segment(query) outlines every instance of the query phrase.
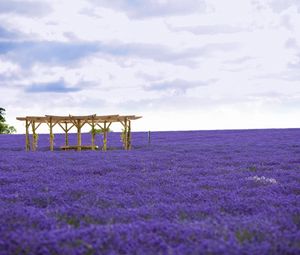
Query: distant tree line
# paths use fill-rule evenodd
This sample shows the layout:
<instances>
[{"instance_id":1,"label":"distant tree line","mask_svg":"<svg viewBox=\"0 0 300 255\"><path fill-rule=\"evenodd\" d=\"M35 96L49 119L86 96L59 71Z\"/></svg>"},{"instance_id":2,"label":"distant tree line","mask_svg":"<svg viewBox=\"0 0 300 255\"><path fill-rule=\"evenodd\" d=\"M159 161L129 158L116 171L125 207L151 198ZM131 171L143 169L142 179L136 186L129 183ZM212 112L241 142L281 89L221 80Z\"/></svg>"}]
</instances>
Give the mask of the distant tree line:
<instances>
[{"instance_id":1,"label":"distant tree line","mask_svg":"<svg viewBox=\"0 0 300 255\"><path fill-rule=\"evenodd\" d=\"M5 109L1 107L0 108L0 134L11 134L16 132L16 129L12 126L10 126L10 125L6 123L6 120L4 116L5 114Z\"/></svg>"}]
</instances>

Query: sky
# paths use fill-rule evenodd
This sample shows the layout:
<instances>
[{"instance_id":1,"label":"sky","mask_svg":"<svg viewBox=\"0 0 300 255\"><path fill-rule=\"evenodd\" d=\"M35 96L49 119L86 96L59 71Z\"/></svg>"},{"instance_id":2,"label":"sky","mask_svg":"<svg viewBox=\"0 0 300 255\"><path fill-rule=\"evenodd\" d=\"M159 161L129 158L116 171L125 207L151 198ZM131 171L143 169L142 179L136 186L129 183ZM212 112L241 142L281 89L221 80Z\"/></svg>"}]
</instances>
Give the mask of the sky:
<instances>
[{"instance_id":1,"label":"sky","mask_svg":"<svg viewBox=\"0 0 300 255\"><path fill-rule=\"evenodd\" d=\"M291 128L300 127L300 0L294 0L102 0L0 0L0 107L7 109L6 121L16 127L19 133L24 133L25 129L22 122L16 120L16 116L63 115L83 115L134 114L144 117L133 122L132 131L163 130L241 129L264 128ZM114 124L111 129L119 131L122 127Z\"/></svg>"}]
</instances>

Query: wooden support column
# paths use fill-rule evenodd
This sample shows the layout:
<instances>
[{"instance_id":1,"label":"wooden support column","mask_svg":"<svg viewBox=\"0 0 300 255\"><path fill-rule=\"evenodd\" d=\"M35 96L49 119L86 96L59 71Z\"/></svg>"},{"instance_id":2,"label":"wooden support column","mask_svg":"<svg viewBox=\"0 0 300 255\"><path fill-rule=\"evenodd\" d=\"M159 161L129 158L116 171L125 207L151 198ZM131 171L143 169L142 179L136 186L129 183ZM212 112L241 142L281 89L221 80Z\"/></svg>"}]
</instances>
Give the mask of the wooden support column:
<instances>
[{"instance_id":1,"label":"wooden support column","mask_svg":"<svg viewBox=\"0 0 300 255\"><path fill-rule=\"evenodd\" d=\"M129 119L128 121L127 136L127 150L130 150L131 148L131 122Z\"/></svg>"},{"instance_id":2,"label":"wooden support column","mask_svg":"<svg viewBox=\"0 0 300 255\"><path fill-rule=\"evenodd\" d=\"M150 145L151 141L151 133L152 132L148 131L148 145Z\"/></svg>"},{"instance_id":3,"label":"wooden support column","mask_svg":"<svg viewBox=\"0 0 300 255\"><path fill-rule=\"evenodd\" d=\"M92 138L91 142L92 140L92 150L95 150L95 128L94 117L92 120L92 126L91 124L92 129L91 140Z\"/></svg>"},{"instance_id":4,"label":"wooden support column","mask_svg":"<svg viewBox=\"0 0 300 255\"><path fill-rule=\"evenodd\" d=\"M32 150L35 151L37 146L37 136L36 132L35 121L32 121L32 138L33 136L32 143Z\"/></svg>"},{"instance_id":5,"label":"wooden support column","mask_svg":"<svg viewBox=\"0 0 300 255\"><path fill-rule=\"evenodd\" d=\"M26 151L29 151L30 149L30 141L29 132L30 120L29 122L26 118L26 124L25 122L26 130Z\"/></svg>"},{"instance_id":6,"label":"wooden support column","mask_svg":"<svg viewBox=\"0 0 300 255\"><path fill-rule=\"evenodd\" d=\"M127 134L128 130L127 125L127 118L125 118L124 124L125 122L124 127L124 149L127 150L128 146L128 142L127 138L128 140Z\"/></svg>"},{"instance_id":7,"label":"wooden support column","mask_svg":"<svg viewBox=\"0 0 300 255\"><path fill-rule=\"evenodd\" d=\"M69 141L68 138L68 131L69 131L71 127L68 129L68 124L67 122L63 123L57 122L57 123L63 130L65 134L65 146L68 146ZM62 125L65 124L64 126Z\"/></svg>"},{"instance_id":8,"label":"wooden support column","mask_svg":"<svg viewBox=\"0 0 300 255\"><path fill-rule=\"evenodd\" d=\"M53 126L52 118L50 117L49 125L50 131L50 151L53 151L54 147L54 141L53 128L54 124Z\"/></svg>"},{"instance_id":9,"label":"wooden support column","mask_svg":"<svg viewBox=\"0 0 300 255\"><path fill-rule=\"evenodd\" d=\"M65 146L68 146L69 142L68 137L68 126L66 121L64 130L65 134Z\"/></svg>"},{"instance_id":10,"label":"wooden support column","mask_svg":"<svg viewBox=\"0 0 300 255\"><path fill-rule=\"evenodd\" d=\"M102 150L105 151L107 150L107 125L105 124L107 124L105 120L104 124L103 133L103 146Z\"/></svg>"},{"instance_id":11,"label":"wooden support column","mask_svg":"<svg viewBox=\"0 0 300 255\"><path fill-rule=\"evenodd\" d=\"M78 144L77 150L80 151L81 151L81 144L82 146L81 142L82 144L81 135L81 120L77 120L77 146Z\"/></svg>"}]
</instances>

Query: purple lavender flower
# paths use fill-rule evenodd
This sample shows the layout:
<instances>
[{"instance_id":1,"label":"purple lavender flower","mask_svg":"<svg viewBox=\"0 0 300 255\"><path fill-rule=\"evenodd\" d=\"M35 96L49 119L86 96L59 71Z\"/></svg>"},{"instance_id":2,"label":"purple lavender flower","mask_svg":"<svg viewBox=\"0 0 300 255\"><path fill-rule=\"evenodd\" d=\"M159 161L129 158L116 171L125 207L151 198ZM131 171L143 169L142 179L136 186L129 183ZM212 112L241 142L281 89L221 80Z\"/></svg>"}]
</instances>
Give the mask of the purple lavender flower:
<instances>
[{"instance_id":1,"label":"purple lavender flower","mask_svg":"<svg viewBox=\"0 0 300 255\"><path fill-rule=\"evenodd\" d=\"M147 133L132 133L132 151L122 151L119 133L110 133L108 139L108 151L48 151L48 135L39 135L39 146L37 152L24 152L24 135L0 135L0 254L181 254L300 254L300 159L300 130L296 129L286 130L213 131L175 132L152 132L151 145L148 145ZM64 135L55 135L57 146L64 143ZM89 143L89 134L83 134L83 142ZM70 137L70 144L76 141L76 135ZM96 145L102 146L99 138Z\"/></svg>"}]
</instances>

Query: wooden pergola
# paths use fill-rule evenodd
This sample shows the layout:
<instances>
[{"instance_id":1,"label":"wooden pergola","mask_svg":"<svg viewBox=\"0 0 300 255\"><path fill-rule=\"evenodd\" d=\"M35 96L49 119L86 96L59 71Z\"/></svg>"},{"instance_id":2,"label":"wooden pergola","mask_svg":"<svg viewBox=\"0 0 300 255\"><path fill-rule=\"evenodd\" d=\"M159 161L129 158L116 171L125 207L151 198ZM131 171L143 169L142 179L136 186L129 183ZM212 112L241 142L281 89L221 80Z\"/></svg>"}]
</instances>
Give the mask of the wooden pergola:
<instances>
[{"instance_id":1,"label":"wooden pergola","mask_svg":"<svg viewBox=\"0 0 300 255\"><path fill-rule=\"evenodd\" d=\"M36 132L39 127L43 124L47 124L50 130L50 150L53 151L54 147L54 139L53 128L57 125L62 128L65 134L65 145L60 147L62 149L76 149L79 151L82 149L90 149L94 150L97 149L95 142L96 129L98 126L103 134L103 145L102 150L105 151L107 150L107 134L112 123L117 122L122 124L124 129L123 130L122 137L123 145L125 150L131 150L131 121L141 118L141 116L129 115L113 115L97 116L95 113L94 115L82 116L75 116L71 115L67 116L57 116L51 115L39 116L35 116L17 117L16 119L21 121L25 121L26 133L26 149L28 152L31 148L34 152L37 148L38 136ZM91 126L91 145L82 145L81 135L81 131L82 127L87 124ZM69 143L68 133L73 127L77 127L77 145L74 146L70 146ZM31 126L32 132L32 138L33 136L32 146L30 146L30 134L29 132Z\"/></svg>"}]
</instances>

